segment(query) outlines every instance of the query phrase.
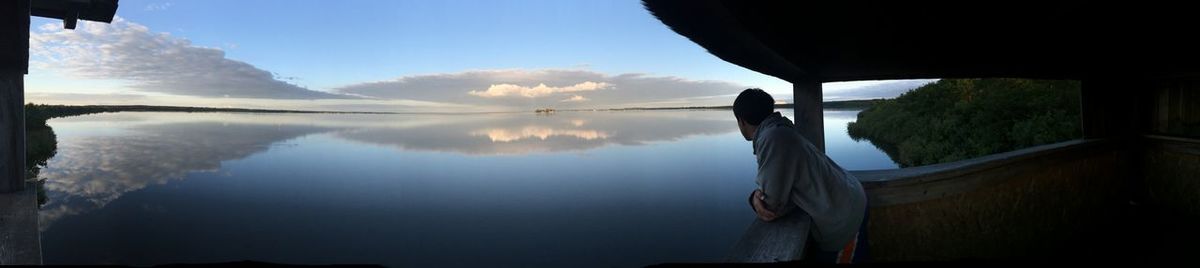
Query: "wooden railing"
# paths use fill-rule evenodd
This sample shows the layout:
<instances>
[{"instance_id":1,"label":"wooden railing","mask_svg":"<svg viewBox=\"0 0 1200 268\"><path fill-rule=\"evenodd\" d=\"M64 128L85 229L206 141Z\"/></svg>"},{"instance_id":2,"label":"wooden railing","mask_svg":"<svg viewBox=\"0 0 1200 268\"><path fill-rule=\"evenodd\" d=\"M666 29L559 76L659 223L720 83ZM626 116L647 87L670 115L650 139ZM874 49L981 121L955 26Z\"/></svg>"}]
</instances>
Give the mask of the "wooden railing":
<instances>
[{"instance_id":1,"label":"wooden railing","mask_svg":"<svg viewBox=\"0 0 1200 268\"><path fill-rule=\"evenodd\" d=\"M1153 135L1146 135L1143 140L1140 164L1144 180L1146 201L1159 206L1172 214L1172 220L1191 225L1200 224L1200 139Z\"/></svg>"},{"instance_id":2,"label":"wooden railing","mask_svg":"<svg viewBox=\"0 0 1200 268\"><path fill-rule=\"evenodd\" d=\"M1011 178L1015 175L1049 165L1056 165L1084 156L1111 150L1111 143L1103 140L1072 140L1063 142L1044 145L954 162L900 169L856 171L851 172L862 182L873 207L881 207L925 201L968 192L984 187L992 186Z\"/></svg>"},{"instance_id":3,"label":"wooden railing","mask_svg":"<svg viewBox=\"0 0 1200 268\"><path fill-rule=\"evenodd\" d=\"M811 226L811 218L800 210L769 223L755 219L744 235L739 240L725 259L734 262L777 262L797 260L802 259L805 245Z\"/></svg>"},{"instance_id":4,"label":"wooden railing","mask_svg":"<svg viewBox=\"0 0 1200 268\"><path fill-rule=\"evenodd\" d=\"M872 213L869 233L875 259L887 261L950 259L976 257L986 258L1023 255L1022 245L1038 242L1038 236L1047 232L1022 230L1040 225L1052 231L1070 227L1068 222L1048 218L1047 214L1060 213L1064 216L1091 215L1092 210L1102 199L1111 197L1117 187L1118 159L1114 143L1104 140L1072 140L955 162L901 169L858 171L851 171L862 182L870 200ZM811 227L808 215L797 215L777 222L767 223L756 219L726 257L730 262L776 262L802 259L806 240ZM946 248L960 242L959 248ZM1090 192L1063 192L1073 190Z\"/></svg>"}]
</instances>

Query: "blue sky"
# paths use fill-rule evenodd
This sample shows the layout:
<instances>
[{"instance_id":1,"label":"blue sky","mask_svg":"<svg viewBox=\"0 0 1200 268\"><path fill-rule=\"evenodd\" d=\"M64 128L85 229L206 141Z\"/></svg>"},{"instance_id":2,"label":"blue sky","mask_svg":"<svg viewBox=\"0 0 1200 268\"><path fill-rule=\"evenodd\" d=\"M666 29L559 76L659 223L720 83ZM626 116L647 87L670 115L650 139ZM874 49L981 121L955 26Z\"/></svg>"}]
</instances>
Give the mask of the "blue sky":
<instances>
[{"instance_id":1,"label":"blue sky","mask_svg":"<svg viewBox=\"0 0 1200 268\"><path fill-rule=\"evenodd\" d=\"M338 1L260 0L150 1L122 0L114 24L82 23L77 31L63 30L60 21L33 18L32 65L27 81L27 99L36 102L74 104L145 104L306 109L413 111L446 109L523 110L533 107L599 108L632 106L727 105L733 94L746 87L760 87L782 99L790 99L790 83L722 61L668 28L643 9L639 1L596 0L592 1L381 1L353 0ZM889 97L928 80L826 84L826 99Z\"/></svg>"}]
</instances>

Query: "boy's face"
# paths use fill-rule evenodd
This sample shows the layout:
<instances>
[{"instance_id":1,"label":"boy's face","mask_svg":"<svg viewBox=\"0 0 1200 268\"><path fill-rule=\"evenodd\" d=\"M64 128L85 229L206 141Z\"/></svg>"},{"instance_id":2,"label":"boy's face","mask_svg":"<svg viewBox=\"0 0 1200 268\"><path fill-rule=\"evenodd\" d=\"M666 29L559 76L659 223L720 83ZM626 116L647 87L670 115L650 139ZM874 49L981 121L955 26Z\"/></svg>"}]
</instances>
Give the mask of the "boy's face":
<instances>
[{"instance_id":1,"label":"boy's face","mask_svg":"<svg viewBox=\"0 0 1200 268\"><path fill-rule=\"evenodd\" d=\"M752 140L756 127L747 123L743 120L737 117L737 122L739 130L745 139L745 140L750 141Z\"/></svg>"}]
</instances>

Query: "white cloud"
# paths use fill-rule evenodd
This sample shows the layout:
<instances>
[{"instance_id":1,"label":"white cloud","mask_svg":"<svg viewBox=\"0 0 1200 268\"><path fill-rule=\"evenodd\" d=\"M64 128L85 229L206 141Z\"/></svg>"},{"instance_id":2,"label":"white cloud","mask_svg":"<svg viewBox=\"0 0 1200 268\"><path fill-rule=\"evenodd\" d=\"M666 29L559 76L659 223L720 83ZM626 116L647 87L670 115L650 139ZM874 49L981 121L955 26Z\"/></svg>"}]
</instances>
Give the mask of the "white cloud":
<instances>
[{"instance_id":1,"label":"white cloud","mask_svg":"<svg viewBox=\"0 0 1200 268\"><path fill-rule=\"evenodd\" d=\"M147 100L147 96L139 94L122 94L118 93L110 94L74 93L40 92L26 92L25 95L26 102L44 104L71 104L75 105L82 104L118 104L143 103Z\"/></svg>"},{"instance_id":2,"label":"white cloud","mask_svg":"<svg viewBox=\"0 0 1200 268\"><path fill-rule=\"evenodd\" d=\"M162 11L166 10L174 4L170 2L165 2L167 3L153 3L147 4L145 8L143 9L146 11Z\"/></svg>"},{"instance_id":3,"label":"white cloud","mask_svg":"<svg viewBox=\"0 0 1200 268\"><path fill-rule=\"evenodd\" d=\"M624 107L629 104L735 94L748 87L728 82L709 80L693 80L670 76L654 76L638 73L611 75L585 70L569 69L505 70L481 70L452 73L405 76L390 80L354 84L336 88L335 92L385 99L402 99L473 105L488 105L526 108L543 106L547 103L557 103L562 106L591 108Z\"/></svg>"},{"instance_id":4,"label":"white cloud","mask_svg":"<svg viewBox=\"0 0 1200 268\"><path fill-rule=\"evenodd\" d=\"M111 24L82 21L76 30L66 30L48 26L39 27L37 31L31 32L30 48L32 65L38 68L62 72L72 77L90 79L118 79L132 82L130 87L138 91L190 96L285 99L319 99L354 98L350 96L311 90L277 79L271 72L258 68L248 63L226 58L223 49L194 46L190 40L165 33L152 32L148 27L116 17Z\"/></svg>"}]
</instances>

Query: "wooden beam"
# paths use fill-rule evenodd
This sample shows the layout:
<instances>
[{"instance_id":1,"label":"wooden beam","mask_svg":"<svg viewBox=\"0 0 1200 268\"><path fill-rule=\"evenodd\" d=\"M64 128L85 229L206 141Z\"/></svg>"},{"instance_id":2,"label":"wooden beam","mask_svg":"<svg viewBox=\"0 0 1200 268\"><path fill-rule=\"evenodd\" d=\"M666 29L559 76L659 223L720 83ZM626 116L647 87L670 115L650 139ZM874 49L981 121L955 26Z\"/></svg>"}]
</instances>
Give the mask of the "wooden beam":
<instances>
[{"instance_id":1,"label":"wooden beam","mask_svg":"<svg viewBox=\"0 0 1200 268\"><path fill-rule=\"evenodd\" d=\"M808 80L806 81L793 81L794 115L794 122L797 127L800 127L801 134L820 150L824 153L825 149L823 119L822 83L815 80Z\"/></svg>"},{"instance_id":2,"label":"wooden beam","mask_svg":"<svg viewBox=\"0 0 1200 268\"><path fill-rule=\"evenodd\" d=\"M15 1L1 1L0 6L0 193L9 193L23 190L25 182L25 151L23 77L27 71L28 57L29 23L29 0L17 0Z\"/></svg>"},{"instance_id":3,"label":"wooden beam","mask_svg":"<svg viewBox=\"0 0 1200 268\"><path fill-rule=\"evenodd\" d=\"M0 193L11 193L23 190L25 182L25 144L23 98L23 74L4 73L0 75L0 145L3 149L0 153Z\"/></svg>"},{"instance_id":4,"label":"wooden beam","mask_svg":"<svg viewBox=\"0 0 1200 268\"><path fill-rule=\"evenodd\" d=\"M30 0L15 0L13 1L3 1L0 4L0 74L19 73L23 74L27 72L28 58L29 23L30 19L29 12L29 8Z\"/></svg>"},{"instance_id":5,"label":"wooden beam","mask_svg":"<svg viewBox=\"0 0 1200 268\"><path fill-rule=\"evenodd\" d=\"M111 23L114 18L118 5L117 0L39 0L31 2L30 15L40 17L60 19L64 20L64 28L73 30L77 20L85 20Z\"/></svg>"}]
</instances>

